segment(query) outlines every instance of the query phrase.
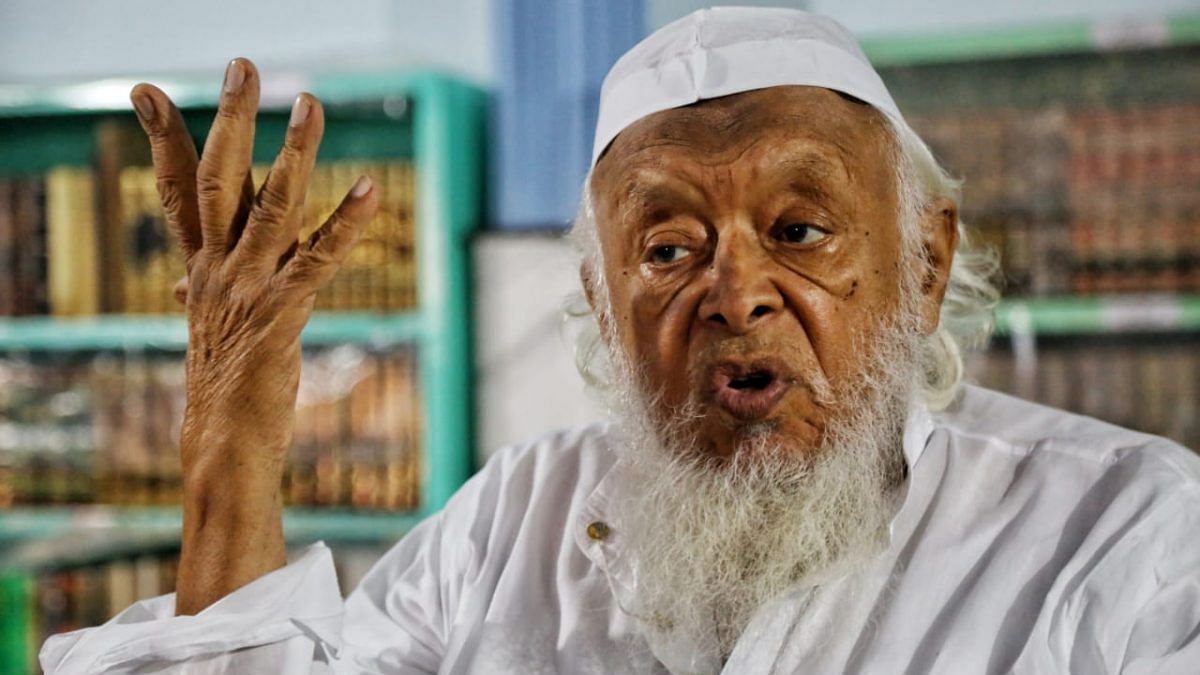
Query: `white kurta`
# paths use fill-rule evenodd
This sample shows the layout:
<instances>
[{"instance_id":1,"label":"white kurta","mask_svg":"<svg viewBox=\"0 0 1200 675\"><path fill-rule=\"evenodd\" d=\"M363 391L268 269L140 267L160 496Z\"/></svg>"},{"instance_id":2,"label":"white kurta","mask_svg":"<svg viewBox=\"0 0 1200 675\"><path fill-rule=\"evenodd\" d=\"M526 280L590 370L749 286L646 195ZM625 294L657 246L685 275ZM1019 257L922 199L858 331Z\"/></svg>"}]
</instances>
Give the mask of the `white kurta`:
<instances>
[{"instance_id":1,"label":"white kurta","mask_svg":"<svg viewBox=\"0 0 1200 675\"><path fill-rule=\"evenodd\" d=\"M904 447L911 470L905 499L892 524L890 547L866 571L828 584L815 596L795 594L760 608L723 669L728 673L1200 673L1200 458L1171 442L969 386L952 409L934 414L915 409L906 428ZM40 658L47 673L150 672L533 673L720 672L723 665L683 638L657 633L644 638L619 605L628 598L630 571L608 500L621 473L608 449L604 425L556 434L500 453L437 514L415 529L385 555L348 599L341 601L328 548L315 544L299 560L236 591L195 617L172 617L172 595L137 604L103 626L58 636L47 641ZM607 537L588 536L592 523L608 523Z\"/></svg>"}]
</instances>

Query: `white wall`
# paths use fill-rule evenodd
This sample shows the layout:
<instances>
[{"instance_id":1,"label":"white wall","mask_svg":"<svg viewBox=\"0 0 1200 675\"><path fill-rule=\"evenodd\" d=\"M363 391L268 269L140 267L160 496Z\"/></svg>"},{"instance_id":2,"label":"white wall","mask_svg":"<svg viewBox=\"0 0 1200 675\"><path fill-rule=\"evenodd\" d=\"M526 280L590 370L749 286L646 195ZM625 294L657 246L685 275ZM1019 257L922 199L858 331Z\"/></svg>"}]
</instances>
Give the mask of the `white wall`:
<instances>
[{"instance_id":1,"label":"white wall","mask_svg":"<svg viewBox=\"0 0 1200 675\"><path fill-rule=\"evenodd\" d=\"M563 322L564 299L580 289L577 260L569 244L560 236L531 233L511 234L492 233L477 239L474 252L476 325L477 443L480 461L500 447L541 435L546 432L602 419L600 408L588 397L574 364L574 327Z\"/></svg>"},{"instance_id":2,"label":"white wall","mask_svg":"<svg viewBox=\"0 0 1200 675\"><path fill-rule=\"evenodd\" d=\"M195 0L0 0L0 83L71 80L120 75L220 73L230 57L247 56L263 67L313 71L431 67L453 72L485 84L493 79L491 0Z\"/></svg>"}]
</instances>

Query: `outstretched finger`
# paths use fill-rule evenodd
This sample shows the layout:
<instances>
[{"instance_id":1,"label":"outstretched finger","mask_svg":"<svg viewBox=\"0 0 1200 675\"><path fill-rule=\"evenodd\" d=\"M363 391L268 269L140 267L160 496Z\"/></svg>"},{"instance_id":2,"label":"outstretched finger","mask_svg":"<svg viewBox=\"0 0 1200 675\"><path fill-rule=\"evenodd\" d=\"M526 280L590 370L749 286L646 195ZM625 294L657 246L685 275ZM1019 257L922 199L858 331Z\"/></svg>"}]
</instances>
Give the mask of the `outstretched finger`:
<instances>
[{"instance_id":1,"label":"outstretched finger","mask_svg":"<svg viewBox=\"0 0 1200 675\"><path fill-rule=\"evenodd\" d=\"M237 57L230 63L227 69L217 114L205 143L197 171L198 202L205 249L219 256L228 252L236 242L235 236L242 226L238 218L244 214L243 191L251 165L255 124L259 98L259 77L251 61Z\"/></svg>"},{"instance_id":2,"label":"outstretched finger","mask_svg":"<svg viewBox=\"0 0 1200 675\"><path fill-rule=\"evenodd\" d=\"M302 93L295 99L283 146L254 201L245 231L237 245L232 262L240 268L254 269L264 273L273 273L277 269L281 255L297 242L301 221L301 212L324 127L323 111L319 102L310 94Z\"/></svg>"},{"instance_id":3,"label":"outstretched finger","mask_svg":"<svg viewBox=\"0 0 1200 675\"><path fill-rule=\"evenodd\" d=\"M199 218L196 183L198 155L180 112L170 99L156 87L143 83L134 87L130 95L140 123L149 138L155 171L157 187L169 227L177 236L189 267L194 256L204 244Z\"/></svg>"},{"instance_id":4,"label":"outstretched finger","mask_svg":"<svg viewBox=\"0 0 1200 675\"><path fill-rule=\"evenodd\" d=\"M284 292L298 299L313 295L330 281L373 217L378 207L378 197L371 180L366 176L361 176L339 206L320 228L315 231L281 270L277 277Z\"/></svg>"}]
</instances>

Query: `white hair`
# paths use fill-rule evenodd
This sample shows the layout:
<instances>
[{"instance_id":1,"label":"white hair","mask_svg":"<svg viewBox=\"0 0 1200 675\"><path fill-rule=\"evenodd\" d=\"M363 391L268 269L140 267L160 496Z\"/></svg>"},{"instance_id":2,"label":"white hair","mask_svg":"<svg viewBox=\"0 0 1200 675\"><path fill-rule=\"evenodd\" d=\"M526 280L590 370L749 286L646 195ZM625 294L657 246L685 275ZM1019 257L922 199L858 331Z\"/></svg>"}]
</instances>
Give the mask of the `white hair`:
<instances>
[{"instance_id":1,"label":"white hair","mask_svg":"<svg viewBox=\"0 0 1200 675\"><path fill-rule=\"evenodd\" d=\"M919 348L923 374L917 390L930 410L942 410L954 400L961 386L964 372L963 353L986 344L993 330L993 310L1001 295L997 284L999 265L995 251L975 244L960 217L957 223L958 238L936 332L924 337ZM906 123L894 121L880 114L888 122L884 126L892 143L900 215L901 255L920 264L905 266L901 283L905 290L917 288L930 261L921 244L920 215L935 199L946 198L961 205L961 182L955 179L938 163L930 149ZM594 299L602 309L608 306L609 299L589 173L583 187L580 207L570 234L585 269ZM603 389L607 383L597 313L579 292L567 304L568 317L591 318L579 333L576 348L576 362L580 373L589 385Z\"/></svg>"}]
</instances>

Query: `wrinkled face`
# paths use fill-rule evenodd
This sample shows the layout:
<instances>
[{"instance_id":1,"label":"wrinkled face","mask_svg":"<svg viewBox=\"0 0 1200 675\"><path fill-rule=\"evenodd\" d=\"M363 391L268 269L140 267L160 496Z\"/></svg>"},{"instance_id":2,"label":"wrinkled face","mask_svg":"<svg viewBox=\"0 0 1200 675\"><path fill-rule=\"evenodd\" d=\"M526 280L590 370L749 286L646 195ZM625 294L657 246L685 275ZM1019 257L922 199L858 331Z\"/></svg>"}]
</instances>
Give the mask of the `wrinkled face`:
<instances>
[{"instance_id":1,"label":"wrinkled face","mask_svg":"<svg viewBox=\"0 0 1200 675\"><path fill-rule=\"evenodd\" d=\"M768 433L787 437L792 447L816 448L828 419L837 414L837 385L862 376L867 344L883 317L893 316L900 300L901 264L915 264L901 255L900 217L892 145L882 117L870 107L821 88L795 86L752 91L653 114L622 130L595 168L591 184L613 317L601 328L640 369L649 390L658 394L658 413L667 416L693 405L692 434L709 457L730 457L750 437ZM926 278L923 314L935 321L943 284ZM933 248L950 255L953 227L934 236Z\"/></svg>"}]
</instances>

